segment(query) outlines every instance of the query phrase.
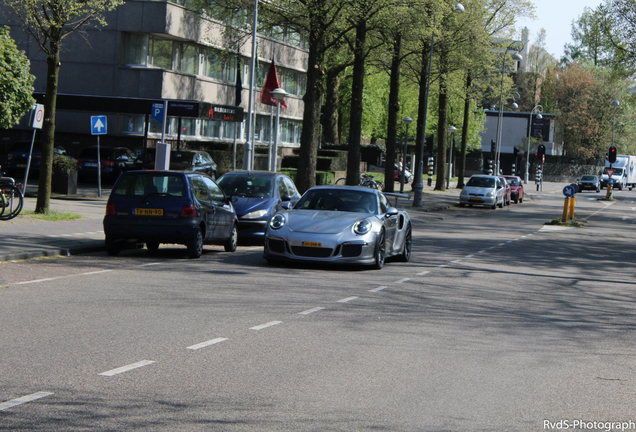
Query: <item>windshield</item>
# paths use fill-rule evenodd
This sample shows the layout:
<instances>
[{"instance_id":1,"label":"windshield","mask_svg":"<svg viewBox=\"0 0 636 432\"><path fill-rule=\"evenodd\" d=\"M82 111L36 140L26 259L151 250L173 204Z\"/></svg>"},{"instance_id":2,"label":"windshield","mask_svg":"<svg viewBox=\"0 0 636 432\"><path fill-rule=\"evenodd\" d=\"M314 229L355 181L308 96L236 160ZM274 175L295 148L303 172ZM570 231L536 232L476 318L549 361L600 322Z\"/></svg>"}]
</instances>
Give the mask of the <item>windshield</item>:
<instances>
[{"instance_id":1,"label":"windshield","mask_svg":"<svg viewBox=\"0 0 636 432\"><path fill-rule=\"evenodd\" d=\"M331 189L318 189L311 190L304 194L294 208L301 210L321 210L332 211L355 212L377 214L377 196L373 193L368 193L360 191Z\"/></svg>"},{"instance_id":2,"label":"windshield","mask_svg":"<svg viewBox=\"0 0 636 432\"><path fill-rule=\"evenodd\" d=\"M218 182L218 184L228 196L250 197L265 198L274 198L274 179L271 177L232 175L225 175Z\"/></svg>"},{"instance_id":3,"label":"windshield","mask_svg":"<svg viewBox=\"0 0 636 432\"><path fill-rule=\"evenodd\" d=\"M584 181L593 181L597 180L597 178L596 176L588 175L584 175L586 176L582 176L581 180Z\"/></svg>"},{"instance_id":4,"label":"windshield","mask_svg":"<svg viewBox=\"0 0 636 432\"><path fill-rule=\"evenodd\" d=\"M468 181L466 185L466 186L475 187L490 188L494 188L495 184L495 180L494 178L484 177L471 177Z\"/></svg>"},{"instance_id":5,"label":"windshield","mask_svg":"<svg viewBox=\"0 0 636 432\"><path fill-rule=\"evenodd\" d=\"M507 182L512 186L518 186L518 179L514 178L506 178Z\"/></svg>"},{"instance_id":6,"label":"windshield","mask_svg":"<svg viewBox=\"0 0 636 432\"><path fill-rule=\"evenodd\" d=\"M111 195L120 196L135 196L144 197L150 194L168 194L172 196L186 196L186 190L183 176L174 174L152 173L136 173L134 174L124 173L113 190Z\"/></svg>"}]
</instances>

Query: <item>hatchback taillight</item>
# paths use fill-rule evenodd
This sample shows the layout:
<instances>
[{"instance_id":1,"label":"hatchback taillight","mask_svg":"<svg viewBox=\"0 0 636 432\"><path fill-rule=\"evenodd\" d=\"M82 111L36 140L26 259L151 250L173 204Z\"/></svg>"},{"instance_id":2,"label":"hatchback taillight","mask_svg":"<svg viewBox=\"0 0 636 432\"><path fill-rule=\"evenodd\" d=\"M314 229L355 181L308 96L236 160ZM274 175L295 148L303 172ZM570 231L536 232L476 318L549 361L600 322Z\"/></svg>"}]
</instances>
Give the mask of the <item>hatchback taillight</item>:
<instances>
[{"instance_id":1,"label":"hatchback taillight","mask_svg":"<svg viewBox=\"0 0 636 432\"><path fill-rule=\"evenodd\" d=\"M114 162L110 161L101 161L101 164L104 166L114 166L115 164Z\"/></svg>"},{"instance_id":2,"label":"hatchback taillight","mask_svg":"<svg viewBox=\"0 0 636 432\"><path fill-rule=\"evenodd\" d=\"M115 207L113 203L109 201L106 206L106 215L110 215L112 216L116 215L115 208Z\"/></svg>"},{"instance_id":3,"label":"hatchback taillight","mask_svg":"<svg viewBox=\"0 0 636 432\"><path fill-rule=\"evenodd\" d=\"M180 217L186 217L195 218L197 215L196 208L191 204L186 204L182 209L182 211L180 215Z\"/></svg>"}]
</instances>

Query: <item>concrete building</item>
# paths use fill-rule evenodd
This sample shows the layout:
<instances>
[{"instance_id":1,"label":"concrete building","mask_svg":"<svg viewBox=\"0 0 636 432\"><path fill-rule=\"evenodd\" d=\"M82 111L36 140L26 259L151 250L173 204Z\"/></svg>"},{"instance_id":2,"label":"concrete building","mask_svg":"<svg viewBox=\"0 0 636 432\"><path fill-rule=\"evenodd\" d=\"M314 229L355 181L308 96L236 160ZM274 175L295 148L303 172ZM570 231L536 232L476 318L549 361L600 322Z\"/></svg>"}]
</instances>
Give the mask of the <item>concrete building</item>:
<instances>
[{"instance_id":1,"label":"concrete building","mask_svg":"<svg viewBox=\"0 0 636 432\"><path fill-rule=\"evenodd\" d=\"M235 136L235 123L222 117L211 117L212 107L234 107L238 72L243 84L241 107L247 112L249 98L251 39L236 49L227 46L223 23L213 19L204 19L187 9L187 0L160 1L129 0L106 16L108 25L100 29L87 29L84 35L77 33L64 39L59 82L58 112L56 118L56 140L73 155L81 148L95 143L90 134L90 116L108 114L108 135L102 138L102 144L114 144L137 148L151 147L161 138L162 124L150 117L150 105L168 100L168 116L166 141L174 146L196 143L202 148L215 143L232 143ZM254 97L256 120L253 134L256 145L270 145L272 115L276 109L258 102L262 82L274 57L282 88L290 94L285 99L288 108L281 111L280 146L291 148L299 146L306 78L307 52L304 36L291 28L280 28L273 34L259 34L257 40L258 72ZM25 51L31 62L31 71L36 76L35 93L38 98L45 92L46 60L32 39L2 16L0 23L9 26L19 48ZM0 130L0 137L3 145L32 136L27 119L11 130ZM245 143L247 116L236 127L238 143Z\"/></svg>"}]
</instances>

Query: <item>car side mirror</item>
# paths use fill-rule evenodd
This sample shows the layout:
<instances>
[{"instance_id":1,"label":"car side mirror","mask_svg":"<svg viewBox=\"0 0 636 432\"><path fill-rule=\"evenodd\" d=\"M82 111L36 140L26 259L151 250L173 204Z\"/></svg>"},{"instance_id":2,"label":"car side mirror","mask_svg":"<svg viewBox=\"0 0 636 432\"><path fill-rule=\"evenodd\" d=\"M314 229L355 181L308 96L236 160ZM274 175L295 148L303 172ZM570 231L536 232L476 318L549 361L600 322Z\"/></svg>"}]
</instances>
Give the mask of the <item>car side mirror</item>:
<instances>
[{"instance_id":1,"label":"car side mirror","mask_svg":"<svg viewBox=\"0 0 636 432\"><path fill-rule=\"evenodd\" d=\"M389 207L386 212L386 215L389 216L393 216L398 215L399 212L397 208L393 207Z\"/></svg>"},{"instance_id":2,"label":"car side mirror","mask_svg":"<svg viewBox=\"0 0 636 432\"><path fill-rule=\"evenodd\" d=\"M238 201L238 197L234 195L235 196L231 196L230 199L230 200L232 203L236 203Z\"/></svg>"},{"instance_id":3,"label":"car side mirror","mask_svg":"<svg viewBox=\"0 0 636 432\"><path fill-rule=\"evenodd\" d=\"M291 196L287 194L285 194L281 197L281 201L285 202L290 201L291 201Z\"/></svg>"},{"instance_id":4,"label":"car side mirror","mask_svg":"<svg viewBox=\"0 0 636 432\"><path fill-rule=\"evenodd\" d=\"M282 203L281 207L286 210L290 210L292 206L290 201L286 201Z\"/></svg>"}]
</instances>

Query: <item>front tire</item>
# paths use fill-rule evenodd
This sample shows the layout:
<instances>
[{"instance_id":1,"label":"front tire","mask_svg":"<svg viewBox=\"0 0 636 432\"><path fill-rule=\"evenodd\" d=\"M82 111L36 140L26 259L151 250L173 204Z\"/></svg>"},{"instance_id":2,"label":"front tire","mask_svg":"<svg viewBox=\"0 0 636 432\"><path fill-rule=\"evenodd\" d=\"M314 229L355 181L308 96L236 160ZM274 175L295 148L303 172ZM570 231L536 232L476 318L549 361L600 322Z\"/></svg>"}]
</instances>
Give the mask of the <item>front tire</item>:
<instances>
[{"instance_id":1,"label":"front tire","mask_svg":"<svg viewBox=\"0 0 636 432\"><path fill-rule=\"evenodd\" d=\"M203 234L201 228L199 228L196 233L195 237L186 244L188 252L189 258L200 258L202 254L203 248Z\"/></svg>"},{"instance_id":2,"label":"front tire","mask_svg":"<svg viewBox=\"0 0 636 432\"><path fill-rule=\"evenodd\" d=\"M238 240L238 234L236 224L233 224L230 237L224 245L224 248L226 252L235 252L237 248Z\"/></svg>"},{"instance_id":3,"label":"front tire","mask_svg":"<svg viewBox=\"0 0 636 432\"><path fill-rule=\"evenodd\" d=\"M386 250L385 233L384 229L382 229L377 239L374 252L375 260L373 267L374 269L379 270L383 268L386 256Z\"/></svg>"}]
</instances>

